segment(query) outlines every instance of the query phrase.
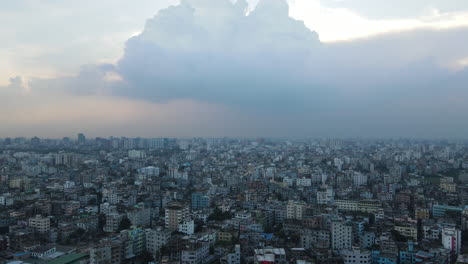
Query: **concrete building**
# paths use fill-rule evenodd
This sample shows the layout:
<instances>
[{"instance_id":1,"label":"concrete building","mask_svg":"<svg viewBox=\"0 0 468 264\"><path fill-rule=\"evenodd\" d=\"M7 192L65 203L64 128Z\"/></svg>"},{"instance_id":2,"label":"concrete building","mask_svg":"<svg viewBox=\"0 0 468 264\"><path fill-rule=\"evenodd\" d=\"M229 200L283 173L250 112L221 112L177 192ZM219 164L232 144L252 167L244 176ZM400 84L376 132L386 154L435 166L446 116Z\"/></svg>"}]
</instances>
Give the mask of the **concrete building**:
<instances>
[{"instance_id":1,"label":"concrete building","mask_svg":"<svg viewBox=\"0 0 468 264\"><path fill-rule=\"evenodd\" d=\"M324 205L328 204L329 203L333 203L335 194L333 189L332 188L328 188L324 191L318 191L316 194L316 198L317 204Z\"/></svg>"},{"instance_id":2,"label":"concrete building","mask_svg":"<svg viewBox=\"0 0 468 264\"><path fill-rule=\"evenodd\" d=\"M241 262L241 249L239 244L236 244L234 250L234 252L227 255L227 264L240 264Z\"/></svg>"},{"instance_id":3,"label":"concrete building","mask_svg":"<svg viewBox=\"0 0 468 264\"><path fill-rule=\"evenodd\" d=\"M133 226L149 227L151 223L151 208L145 208L145 206L141 204L132 207L131 210L127 211L127 216L131 222Z\"/></svg>"},{"instance_id":4,"label":"concrete building","mask_svg":"<svg viewBox=\"0 0 468 264\"><path fill-rule=\"evenodd\" d=\"M430 215L430 210L426 208L417 208L415 211L415 218L418 219L429 219Z\"/></svg>"},{"instance_id":5,"label":"concrete building","mask_svg":"<svg viewBox=\"0 0 468 264\"><path fill-rule=\"evenodd\" d=\"M186 220L179 224L178 229L179 232L189 235L191 235L195 233L195 225L194 220L189 219L191 220Z\"/></svg>"},{"instance_id":6,"label":"concrete building","mask_svg":"<svg viewBox=\"0 0 468 264\"><path fill-rule=\"evenodd\" d=\"M263 249L255 249L254 252L254 263L257 264L286 264L287 262L286 253L284 249L282 248L267 248Z\"/></svg>"},{"instance_id":7,"label":"concrete building","mask_svg":"<svg viewBox=\"0 0 468 264\"><path fill-rule=\"evenodd\" d=\"M29 226L33 227L38 233L44 234L49 232L50 230L50 218L41 216L42 215L37 215L34 217L29 219Z\"/></svg>"},{"instance_id":8,"label":"concrete building","mask_svg":"<svg viewBox=\"0 0 468 264\"><path fill-rule=\"evenodd\" d=\"M189 208L179 203L171 203L166 207L165 212L165 227L171 231L177 231L179 228L179 224L188 219L189 215Z\"/></svg>"},{"instance_id":9,"label":"concrete building","mask_svg":"<svg viewBox=\"0 0 468 264\"><path fill-rule=\"evenodd\" d=\"M105 233L106 232L111 233L119 231L118 230L118 228L123 217L119 214L110 214L106 215L106 222L103 229Z\"/></svg>"},{"instance_id":10,"label":"concrete building","mask_svg":"<svg viewBox=\"0 0 468 264\"><path fill-rule=\"evenodd\" d=\"M332 250L336 250L351 249L353 240L352 225L349 223L341 221L334 221L332 224L331 228L332 242Z\"/></svg>"},{"instance_id":11,"label":"concrete building","mask_svg":"<svg viewBox=\"0 0 468 264\"><path fill-rule=\"evenodd\" d=\"M341 253L342 258L343 256L344 264L371 264L372 260L371 255L371 251L365 249L361 249L354 247L352 249L342 250Z\"/></svg>"},{"instance_id":12,"label":"concrete building","mask_svg":"<svg viewBox=\"0 0 468 264\"><path fill-rule=\"evenodd\" d=\"M209 243L205 242L190 242L186 244L184 248L181 252L181 264L202 264L206 263L207 258L209 255L209 247L210 247Z\"/></svg>"},{"instance_id":13,"label":"concrete building","mask_svg":"<svg viewBox=\"0 0 468 264\"><path fill-rule=\"evenodd\" d=\"M121 231L121 235L125 240L124 253L123 255L125 259L129 259L142 254L146 248L145 243L146 245L146 241L145 232L143 229L135 227L130 228L132 229Z\"/></svg>"},{"instance_id":14,"label":"concrete building","mask_svg":"<svg viewBox=\"0 0 468 264\"><path fill-rule=\"evenodd\" d=\"M447 249L456 254L460 254L461 245L462 241L461 240L461 230L458 229L454 227L446 227L442 229L442 243L444 248Z\"/></svg>"},{"instance_id":15,"label":"concrete building","mask_svg":"<svg viewBox=\"0 0 468 264\"><path fill-rule=\"evenodd\" d=\"M394 229L407 238L413 240L413 241L417 241L418 237L417 227L412 225L406 225L402 226L395 226Z\"/></svg>"},{"instance_id":16,"label":"concrete building","mask_svg":"<svg viewBox=\"0 0 468 264\"><path fill-rule=\"evenodd\" d=\"M196 210L204 208L210 207L211 203L211 198L203 192L194 192L193 194L192 192L191 200L192 210Z\"/></svg>"},{"instance_id":17,"label":"concrete building","mask_svg":"<svg viewBox=\"0 0 468 264\"><path fill-rule=\"evenodd\" d=\"M287 218L287 219L291 219L302 220L304 216L305 212L305 206L304 204L299 202L289 201L286 208Z\"/></svg>"},{"instance_id":18,"label":"concrete building","mask_svg":"<svg viewBox=\"0 0 468 264\"><path fill-rule=\"evenodd\" d=\"M147 229L145 230L146 242L146 250L151 254L154 256L161 248L163 246L167 244L171 236L171 232L168 230L160 227L156 229Z\"/></svg>"},{"instance_id":19,"label":"concrete building","mask_svg":"<svg viewBox=\"0 0 468 264\"><path fill-rule=\"evenodd\" d=\"M368 180L368 179L367 175L365 175L359 172L354 172L353 175L353 184L356 186L366 185Z\"/></svg>"}]
</instances>

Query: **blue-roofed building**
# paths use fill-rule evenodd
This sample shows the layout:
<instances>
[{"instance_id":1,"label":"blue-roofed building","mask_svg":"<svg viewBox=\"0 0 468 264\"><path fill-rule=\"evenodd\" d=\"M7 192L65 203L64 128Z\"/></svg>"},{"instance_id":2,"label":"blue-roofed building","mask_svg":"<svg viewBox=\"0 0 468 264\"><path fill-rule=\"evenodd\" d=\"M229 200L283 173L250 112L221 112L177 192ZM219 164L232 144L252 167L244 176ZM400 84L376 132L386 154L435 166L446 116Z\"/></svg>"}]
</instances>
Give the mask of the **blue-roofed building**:
<instances>
[{"instance_id":1,"label":"blue-roofed building","mask_svg":"<svg viewBox=\"0 0 468 264\"><path fill-rule=\"evenodd\" d=\"M407 249L404 249L400 250L399 254L400 264L414 264L416 259L415 257L417 252L415 248L414 249L414 245L413 241L408 241L407 245Z\"/></svg>"},{"instance_id":2,"label":"blue-roofed building","mask_svg":"<svg viewBox=\"0 0 468 264\"><path fill-rule=\"evenodd\" d=\"M463 212L464 208L460 207L445 205L433 205L432 209L432 213L433 217L439 218L440 217L445 217L447 212L459 212L459 213Z\"/></svg>"}]
</instances>

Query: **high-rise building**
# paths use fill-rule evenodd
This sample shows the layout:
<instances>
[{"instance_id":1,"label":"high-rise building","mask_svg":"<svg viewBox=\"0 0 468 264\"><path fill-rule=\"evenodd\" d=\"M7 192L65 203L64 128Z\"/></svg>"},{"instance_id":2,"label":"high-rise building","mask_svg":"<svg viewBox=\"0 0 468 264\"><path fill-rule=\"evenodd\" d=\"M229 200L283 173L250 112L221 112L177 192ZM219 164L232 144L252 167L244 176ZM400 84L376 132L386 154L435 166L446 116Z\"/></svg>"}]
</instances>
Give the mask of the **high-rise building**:
<instances>
[{"instance_id":1,"label":"high-rise building","mask_svg":"<svg viewBox=\"0 0 468 264\"><path fill-rule=\"evenodd\" d=\"M115 213L113 214L107 214L106 217L106 222L103 230L106 232L110 233L117 232L120 224L120 222L122 219L122 215Z\"/></svg>"},{"instance_id":2,"label":"high-rise building","mask_svg":"<svg viewBox=\"0 0 468 264\"><path fill-rule=\"evenodd\" d=\"M130 229L124 230L120 232L121 236L125 239L124 256L126 259L130 259L136 256L140 256L145 250L146 248L146 239L145 232L142 228L132 226Z\"/></svg>"},{"instance_id":3,"label":"high-rise building","mask_svg":"<svg viewBox=\"0 0 468 264\"><path fill-rule=\"evenodd\" d=\"M173 202L166 207L165 212L165 227L171 231L177 231L179 228L179 224L183 223L189 216L189 208L177 202Z\"/></svg>"},{"instance_id":4,"label":"high-rise building","mask_svg":"<svg viewBox=\"0 0 468 264\"><path fill-rule=\"evenodd\" d=\"M332 224L331 230L332 234L332 249L334 250L351 249L353 240L352 229L352 225L349 223L341 221L334 221Z\"/></svg>"},{"instance_id":5,"label":"high-rise building","mask_svg":"<svg viewBox=\"0 0 468 264\"><path fill-rule=\"evenodd\" d=\"M353 184L356 186L366 185L368 180L368 179L367 175L365 175L359 172L354 172L353 175Z\"/></svg>"},{"instance_id":6,"label":"high-rise building","mask_svg":"<svg viewBox=\"0 0 468 264\"><path fill-rule=\"evenodd\" d=\"M79 133L78 136L78 144L85 144L86 140L86 138L84 134L83 133Z\"/></svg>"},{"instance_id":7,"label":"high-rise building","mask_svg":"<svg viewBox=\"0 0 468 264\"><path fill-rule=\"evenodd\" d=\"M444 227L442 231L442 243L444 247L445 248L450 250L454 253L458 255L460 253L461 245L461 230L457 229L454 227Z\"/></svg>"}]
</instances>

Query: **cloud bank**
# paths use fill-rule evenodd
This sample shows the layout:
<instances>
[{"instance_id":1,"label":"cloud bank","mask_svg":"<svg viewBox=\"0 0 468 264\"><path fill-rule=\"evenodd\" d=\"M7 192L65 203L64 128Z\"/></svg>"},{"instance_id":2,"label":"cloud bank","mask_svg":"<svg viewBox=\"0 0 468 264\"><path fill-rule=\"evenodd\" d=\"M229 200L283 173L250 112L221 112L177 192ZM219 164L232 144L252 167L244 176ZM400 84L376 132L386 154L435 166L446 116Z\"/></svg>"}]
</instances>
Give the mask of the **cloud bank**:
<instances>
[{"instance_id":1,"label":"cloud bank","mask_svg":"<svg viewBox=\"0 0 468 264\"><path fill-rule=\"evenodd\" d=\"M130 101L156 112L152 106L158 106L158 111L170 105L180 112L176 122L168 114L166 122L147 115L139 124L132 123L132 131L140 124L142 135L146 129L145 123L165 124L165 136L185 130L189 137L194 118L204 118L205 122L198 134L220 135L234 131L240 136L381 136L464 137L468 131L468 125L459 121L468 115L468 71L463 63L468 56L468 28L445 30L423 30L389 34L362 40L329 44L320 42L317 34L306 27L303 22L290 18L287 2L280 0L262 0L252 12L247 12L247 3L243 0L233 3L228 0L183 0L180 4L163 10L147 22L143 31L127 41L123 57L114 65L84 66L78 76L55 79L35 79L29 82L30 96L56 95L97 97L115 101L115 105ZM194 104L205 110L193 111ZM136 111L131 117L139 116L143 111ZM219 130L219 125L231 128ZM127 118L118 119L124 124Z\"/></svg>"},{"instance_id":2,"label":"cloud bank","mask_svg":"<svg viewBox=\"0 0 468 264\"><path fill-rule=\"evenodd\" d=\"M337 8L347 8L367 17L379 19L394 18L407 18L415 15L423 15L434 10L438 10L442 12L454 12L468 8L468 2L461 0L413 0L409 1L405 0L391 0L393 1L382 0L320 0L320 2L327 6Z\"/></svg>"}]
</instances>

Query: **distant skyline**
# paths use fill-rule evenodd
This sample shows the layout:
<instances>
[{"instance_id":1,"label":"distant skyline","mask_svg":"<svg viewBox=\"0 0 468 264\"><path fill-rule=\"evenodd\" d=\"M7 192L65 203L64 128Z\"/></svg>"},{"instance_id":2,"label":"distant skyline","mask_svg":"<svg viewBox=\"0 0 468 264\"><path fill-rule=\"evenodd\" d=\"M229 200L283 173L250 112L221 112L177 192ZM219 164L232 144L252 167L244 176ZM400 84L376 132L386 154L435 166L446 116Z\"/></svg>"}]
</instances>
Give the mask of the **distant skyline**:
<instances>
[{"instance_id":1,"label":"distant skyline","mask_svg":"<svg viewBox=\"0 0 468 264\"><path fill-rule=\"evenodd\" d=\"M467 138L468 132L468 41L468 2L461 0L417 0L411 1L359 0L267 0L259 1L199 0L144 0L137 3L120 0L86 1L38 1L18 0L5 2L0 7L0 23L10 26L1 28L0 60L0 138L21 136L30 137L58 138L81 131L92 136L114 135L152 137L354 137Z\"/></svg>"}]
</instances>

